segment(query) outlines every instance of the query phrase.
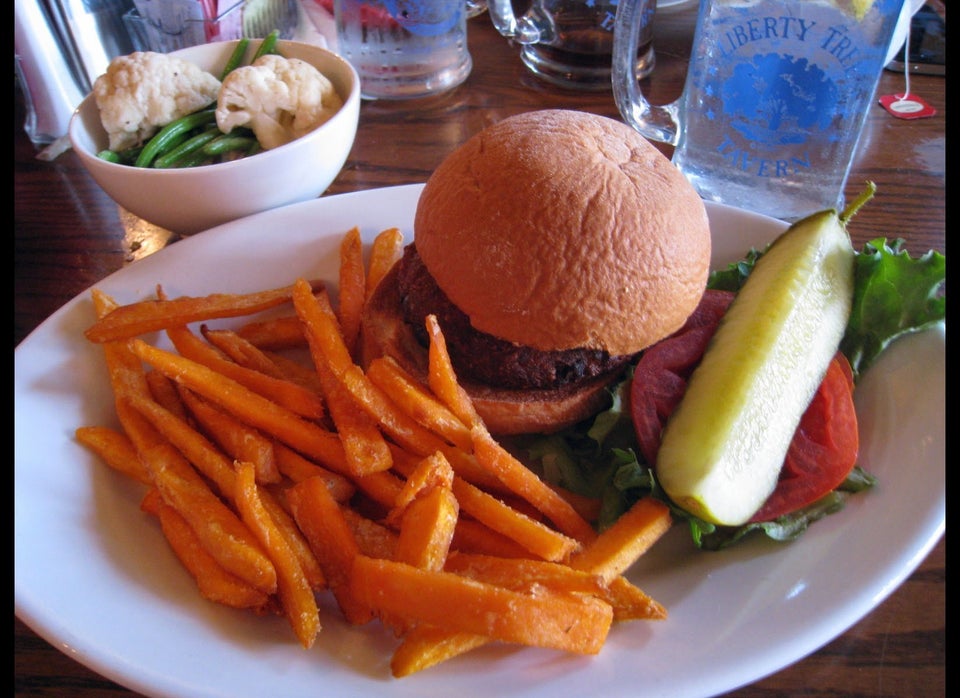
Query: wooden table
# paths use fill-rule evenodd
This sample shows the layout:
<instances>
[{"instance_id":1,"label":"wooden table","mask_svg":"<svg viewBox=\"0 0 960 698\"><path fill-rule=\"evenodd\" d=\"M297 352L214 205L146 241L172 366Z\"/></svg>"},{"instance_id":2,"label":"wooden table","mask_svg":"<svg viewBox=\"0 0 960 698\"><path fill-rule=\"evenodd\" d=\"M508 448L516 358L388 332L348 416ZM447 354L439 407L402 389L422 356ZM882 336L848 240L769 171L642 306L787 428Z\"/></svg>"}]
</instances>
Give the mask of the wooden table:
<instances>
[{"instance_id":1,"label":"wooden table","mask_svg":"<svg viewBox=\"0 0 960 698\"><path fill-rule=\"evenodd\" d=\"M56 309L110 273L177 239L124 213L98 188L71 151L48 163L36 159L37 150L24 133L23 99L17 90L15 113L15 346ZM516 113L546 107L572 108L618 117L611 93L572 93L540 83L521 65L516 48L495 33L486 14L470 21L469 40L475 66L467 82L451 94L417 102L364 102L356 142L344 169L329 190L330 194L424 181L447 153L485 126ZM943 538L912 575L868 616L811 656L734 694L738 696L937 696L945 693L945 544ZM856 218L851 233L858 243L877 236L904 237L910 251L945 250L945 78L913 75L910 86L939 112L935 117L910 121L897 119L873 105L846 194L854 197L867 179L877 182L879 194ZM91 698L135 695L70 659L15 618L15 695ZM657 70L644 84L653 102L664 103L676 97L683 80L692 19L689 11L661 13L656 22ZM879 93L903 92L904 75L885 72Z\"/></svg>"}]
</instances>

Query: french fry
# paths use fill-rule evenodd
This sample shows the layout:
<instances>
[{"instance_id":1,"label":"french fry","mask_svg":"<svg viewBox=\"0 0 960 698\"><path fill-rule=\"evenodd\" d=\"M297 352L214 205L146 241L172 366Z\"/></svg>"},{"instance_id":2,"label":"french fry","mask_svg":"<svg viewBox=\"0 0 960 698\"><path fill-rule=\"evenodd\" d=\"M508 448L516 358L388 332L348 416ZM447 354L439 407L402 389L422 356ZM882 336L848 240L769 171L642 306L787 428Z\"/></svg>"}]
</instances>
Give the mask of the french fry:
<instances>
[{"instance_id":1,"label":"french fry","mask_svg":"<svg viewBox=\"0 0 960 698\"><path fill-rule=\"evenodd\" d=\"M424 456L442 449L445 445L444 441L422 426L396 406L380 389L375 386L358 366L354 364L349 351L343 340L336 318L328 299L322 294L314 295L303 279L296 281L293 297L295 309L303 322L312 353L316 358L319 353L326 359L326 364L359 405L378 422L387 435L403 447Z\"/></svg>"},{"instance_id":2,"label":"french fry","mask_svg":"<svg viewBox=\"0 0 960 698\"><path fill-rule=\"evenodd\" d=\"M653 617L655 602L625 580L625 587L618 588L619 593L612 592L606 585L602 577L575 570L565 565L520 557L503 557L498 554L471 554L454 550L449 553L444 565L444 570L482 582L526 593L544 587L555 593L580 593L591 594L611 604L614 616L626 619L641 617L646 613ZM391 671L395 677L402 677L450 659L490 642L490 638L472 633L452 632L421 624L408 631L391 659Z\"/></svg>"},{"instance_id":3,"label":"french fry","mask_svg":"<svg viewBox=\"0 0 960 698\"><path fill-rule=\"evenodd\" d=\"M353 227L345 234L341 242L339 253L340 260L339 269L339 288L338 317L344 341L351 355L354 355L359 334L362 312L366 297L366 272L363 261L363 248L359 228Z\"/></svg>"},{"instance_id":4,"label":"french fry","mask_svg":"<svg viewBox=\"0 0 960 698\"><path fill-rule=\"evenodd\" d=\"M303 332L309 342L326 357L326 361L335 375L339 377L349 366L353 365L353 360L349 350L343 339L342 330L326 293L314 294L308 283L302 277L294 283L293 298L294 307L303 326Z\"/></svg>"},{"instance_id":5,"label":"french fry","mask_svg":"<svg viewBox=\"0 0 960 698\"><path fill-rule=\"evenodd\" d=\"M247 530L231 510L222 503L182 455L169 443L143 414L135 409L135 405L156 405L155 413L165 411L152 401L144 374L138 360L135 368L131 360L135 355L124 356L127 345L111 342L104 344L105 352L111 355L114 375L120 374L115 384L118 414L151 477L167 504L175 508L189 524L206 550L228 571L266 594L272 594L276 587L276 571ZM228 496L233 494L230 482L232 473L220 469L221 484ZM171 413L167 413L172 420L178 420Z\"/></svg>"},{"instance_id":6,"label":"french fry","mask_svg":"<svg viewBox=\"0 0 960 698\"><path fill-rule=\"evenodd\" d=\"M154 516L157 516L159 511L159 506L164 503L161 495L157 489L151 486L144 494L141 500L140 507L141 511Z\"/></svg>"},{"instance_id":7,"label":"french fry","mask_svg":"<svg viewBox=\"0 0 960 698\"><path fill-rule=\"evenodd\" d=\"M273 351L306 347L306 340L303 334L301 322L296 315L285 315L279 317L263 320L248 322L237 329L238 335L260 349L266 351Z\"/></svg>"},{"instance_id":8,"label":"french fry","mask_svg":"<svg viewBox=\"0 0 960 698\"><path fill-rule=\"evenodd\" d=\"M108 427L92 426L76 428L75 433L76 440L89 449L95 454L106 464L115 470L143 484L150 485L151 479L148 471L140 461L136 449L126 434Z\"/></svg>"},{"instance_id":9,"label":"french fry","mask_svg":"<svg viewBox=\"0 0 960 698\"><path fill-rule=\"evenodd\" d=\"M277 573L272 562L263 551L260 544L243 523L210 489L206 483L172 445L165 442L141 452L141 457L151 472L153 480L166 503L174 508L191 526L204 548L228 571L267 594L273 594L277 588Z\"/></svg>"},{"instance_id":10,"label":"french fry","mask_svg":"<svg viewBox=\"0 0 960 698\"><path fill-rule=\"evenodd\" d=\"M103 318L110 313L119 307L119 303L111 296L98 287L91 289L91 298L94 308L95 315L98 320Z\"/></svg>"},{"instance_id":11,"label":"french fry","mask_svg":"<svg viewBox=\"0 0 960 698\"><path fill-rule=\"evenodd\" d=\"M139 339L133 339L130 344L131 350L144 361L174 380L226 409L247 423L275 437L337 472L344 474L348 472L342 447L338 437L235 381L203 365L176 354L153 346Z\"/></svg>"},{"instance_id":12,"label":"french fry","mask_svg":"<svg viewBox=\"0 0 960 698\"><path fill-rule=\"evenodd\" d=\"M519 512L505 504L495 497L483 491L460 478L455 478L452 486L452 490L463 512L501 534L514 541L531 553L545 560L557 561L566 560L580 545L577 541Z\"/></svg>"},{"instance_id":13,"label":"french fry","mask_svg":"<svg viewBox=\"0 0 960 698\"><path fill-rule=\"evenodd\" d=\"M214 484L221 495L233 502L235 491L235 474L231 461L210 441L187 422L152 400L136 394L130 394L123 399L139 412L150 424L172 444L204 475Z\"/></svg>"},{"instance_id":14,"label":"french fry","mask_svg":"<svg viewBox=\"0 0 960 698\"><path fill-rule=\"evenodd\" d=\"M327 413L321 396L293 382L271 376L238 364L222 356L220 351L197 336L186 326L169 327L166 331L174 346L181 356L203 365L231 379L262 396L266 397L294 413L311 420L322 420Z\"/></svg>"},{"instance_id":15,"label":"french fry","mask_svg":"<svg viewBox=\"0 0 960 698\"><path fill-rule=\"evenodd\" d=\"M608 584L601 576L574 569L564 564L539 560L516 558L504 558L487 555L466 554L461 552L453 551L445 561L443 569L482 582L514 590L530 593L540 586L558 593L584 593L602 597Z\"/></svg>"},{"instance_id":16,"label":"french fry","mask_svg":"<svg viewBox=\"0 0 960 698\"><path fill-rule=\"evenodd\" d=\"M352 482L356 485L358 490L383 507L389 508L395 500L404 483L391 471L385 471L352 478Z\"/></svg>"},{"instance_id":17,"label":"french fry","mask_svg":"<svg viewBox=\"0 0 960 698\"><path fill-rule=\"evenodd\" d=\"M113 394L116 413L125 433L137 451L138 459L143 451L163 443L164 439L142 414L136 411L125 398L132 395L150 399L151 393L142 363L125 342L112 341L101 344ZM91 295L97 318L104 317L118 307L116 301L107 294L98 289L93 289ZM141 462L152 483L154 477L141 458Z\"/></svg>"},{"instance_id":18,"label":"french fry","mask_svg":"<svg viewBox=\"0 0 960 698\"><path fill-rule=\"evenodd\" d=\"M392 656L390 665L392 675L396 678L403 678L460 655L490 642L489 638L483 635L459 632L451 632L445 629L419 623L407 632Z\"/></svg>"},{"instance_id":19,"label":"french fry","mask_svg":"<svg viewBox=\"0 0 960 698\"><path fill-rule=\"evenodd\" d=\"M143 367L140 361L123 342L108 342L103 344L104 357L115 398L119 395L129 391L148 396L150 390ZM107 294L98 289L93 289L91 295L96 314L100 318L104 317L118 307L116 301Z\"/></svg>"},{"instance_id":20,"label":"french fry","mask_svg":"<svg viewBox=\"0 0 960 698\"><path fill-rule=\"evenodd\" d=\"M265 352L232 330L220 329L211 329L204 323L200 328L201 335L212 345L239 365L252 369L279 379L286 379L286 375Z\"/></svg>"},{"instance_id":21,"label":"french fry","mask_svg":"<svg viewBox=\"0 0 960 698\"><path fill-rule=\"evenodd\" d=\"M459 517L451 547L456 550L471 553L485 554L508 558L527 558L532 555L528 550L515 541L479 522L465 517Z\"/></svg>"},{"instance_id":22,"label":"french fry","mask_svg":"<svg viewBox=\"0 0 960 698\"><path fill-rule=\"evenodd\" d=\"M601 499L598 497L591 497L577 493L560 486L549 483L547 484L560 496L567 501L580 516L585 520L589 522L595 522L599 519L601 506Z\"/></svg>"},{"instance_id":23,"label":"french fry","mask_svg":"<svg viewBox=\"0 0 960 698\"><path fill-rule=\"evenodd\" d=\"M381 389L376 386L358 366L352 364L339 377L342 383L362 408L379 422L381 429L400 446L418 455L425 456L438 451L449 453L451 449L443 439L421 425L392 401Z\"/></svg>"},{"instance_id":24,"label":"french fry","mask_svg":"<svg viewBox=\"0 0 960 698\"><path fill-rule=\"evenodd\" d=\"M458 380L450 358L445 339L435 315L428 315L426 319L426 327L429 339L428 358L428 382L431 389L463 423L471 428L482 423L482 419L476 411L469 396L460 384Z\"/></svg>"},{"instance_id":25,"label":"french fry","mask_svg":"<svg viewBox=\"0 0 960 698\"><path fill-rule=\"evenodd\" d=\"M373 360L367 368L366 372L369 379L403 410L419 423L459 448L469 453L472 449L472 445L469 428L440 401L430 394L391 357L385 356Z\"/></svg>"},{"instance_id":26,"label":"french fry","mask_svg":"<svg viewBox=\"0 0 960 698\"><path fill-rule=\"evenodd\" d=\"M366 297L369 298L387 272L399 258L403 247L403 234L397 227L384 229L376 236L372 245L366 278Z\"/></svg>"},{"instance_id":27,"label":"french fry","mask_svg":"<svg viewBox=\"0 0 960 698\"><path fill-rule=\"evenodd\" d=\"M356 405L351 394L346 390L327 363L322 350L311 334L308 339L315 368L331 418L343 445L347 466L353 475L360 476L389 470L392 466L392 454L377 424L370 415Z\"/></svg>"},{"instance_id":28,"label":"french fry","mask_svg":"<svg viewBox=\"0 0 960 698\"><path fill-rule=\"evenodd\" d=\"M433 485L422 491L403 509L393 559L422 569L436 571L442 570L449 551L458 519L459 506L447 483ZM383 623L393 628L396 634L401 635L410 629L409 621L392 617L384 612L380 617Z\"/></svg>"},{"instance_id":29,"label":"french fry","mask_svg":"<svg viewBox=\"0 0 960 698\"><path fill-rule=\"evenodd\" d=\"M454 478L454 472L446 458L439 452L420 460L418 464L412 469L406 477L406 481L386 519L388 523L398 524L403 517L406 509L421 493L433 487L442 487L450 489Z\"/></svg>"},{"instance_id":30,"label":"french fry","mask_svg":"<svg viewBox=\"0 0 960 698\"><path fill-rule=\"evenodd\" d=\"M277 576L277 591L289 622L303 647L309 649L313 644L320 627L319 612L313 590L304 573L299 560L260 499L259 489L255 481L255 469L252 464L239 462L237 466L237 503L242 519L258 539L276 568Z\"/></svg>"},{"instance_id":31,"label":"french fry","mask_svg":"<svg viewBox=\"0 0 960 698\"><path fill-rule=\"evenodd\" d=\"M606 588L603 597L613 607L615 620L619 621L638 620L663 620L667 618L667 611L662 605L624 577L620 576L612 579Z\"/></svg>"},{"instance_id":32,"label":"french fry","mask_svg":"<svg viewBox=\"0 0 960 698\"><path fill-rule=\"evenodd\" d=\"M297 383L319 395L323 394L322 386L314 368L277 352L267 351L266 356L271 359L287 380ZM303 342L306 348L306 341L304 337Z\"/></svg>"},{"instance_id":33,"label":"french fry","mask_svg":"<svg viewBox=\"0 0 960 698\"><path fill-rule=\"evenodd\" d=\"M282 475L296 483L311 477L320 477L324 479L334 499L341 503L347 502L356 492L356 486L347 478L310 461L292 449L279 442L274 442L274 450L278 467Z\"/></svg>"},{"instance_id":34,"label":"french fry","mask_svg":"<svg viewBox=\"0 0 960 698\"><path fill-rule=\"evenodd\" d=\"M448 487L434 486L417 498L406 507L401 523L395 555L396 560L427 570L442 570L449 551L458 518L459 504Z\"/></svg>"},{"instance_id":35,"label":"french fry","mask_svg":"<svg viewBox=\"0 0 960 698\"><path fill-rule=\"evenodd\" d=\"M339 504L335 501L321 478L309 478L288 489L286 495L294 519L304 535L322 569L328 585L347 621L352 624L363 624L373 619L369 604L359 603L350 587L350 578L354 558L361 554L356 540Z\"/></svg>"},{"instance_id":36,"label":"french fry","mask_svg":"<svg viewBox=\"0 0 960 698\"><path fill-rule=\"evenodd\" d=\"M660 620L666 618L666 609L623 577L617 577L608 585L604 584L602 577L579 572L563 565L527 559L508 560L498 556L465 554L455 551L448 556L445 570L497 585L519 590L532 584L546 582L548 586L564 588L570 593L589 593L601 598L612 606L614 621L641 620ZM433 626L421 624L409 629L391 658L391 672L396 679L407 676L453 658L490 642L490 638L477 634L449 631Z\"/></svg>"},{"instance_id":37,"label":"french fry","mask_svg":"<svg viewBox=\"0 0 960 698\"><path fill-rule=\"evenodd\" d=\"M108 341L129 339L146 333L189 324L193 322L248 315L279 306L291 300L292 286L243 294L227 294L217 293L199 297L183 297L161 300L150 299L119 306L98 320L83 333L90 342L100 343Z\"/></svg>"},{"instance_id":38,"label":"french fry","mask_svg":"<svg viewBox=\"0 0 960 698\"><path fill-rule=\"evenodd\" d=\"M350 576L350 587L357 599L379 612L402 618L409 623L424 623L451 631L481 635L504 642L562 650L582 654L597 654L603 645L612 621L612 610L609 604L587 595L564 595L545 592L529 595L474 581L453 573L422 570L407 564L357 555Z\"/></svg>"},{"instance_id":39,"label":"french fry","mask_svg":"<svg viewBox=\"0 0 960 698\"><path fill-rule=\"evenodd\" d=\"M361 553L373 557L387 559L394 559L398 542L398 535L396 531L379 522L362 515L350 507L341 507L341 511L355 539Z\"/></svg>"},{"instance_id":40,"label":"french fry","mask_svg":"<svg viewBox=\"0 0 960 698\"><path fill-rule=\"evenodd\" d=\"M198 396L188 389L180 387L179 391L182 400L191 415L204 432L216 443L225 454L235 461L245 461L254 464L259 485L281 482L281 475L277 464L272 440L252 427Z\"/></svg>"},{"instance_id":41,"label":"french fry","mask_svg":"<svg viewBox=\"0 0 960 698\"><path fill-rule=\"evenodd\" d=\"M426 326L430 341L429 352L428 383L431 390L460 420L465 425L472 429L482 427L483 423L468 394L459 383L449 355L443 335L435 316L427 315ZM461 448L462 454L452 457L448 454L456 472L472 483L482 487L489 491L503 491L506 485L495 471L491 471L485 464L479 464L472 453L474 448L473 437L471 432L471 445L466 448Z\"/></svg>"},{"instance_id":42,"label":"french fry","mask_svg":"<svg viewBox=\"0 0 960 698\"><path fill-rule=\"evenodd\" d=\"M296 483L311 477L322 477L326 482L334 499L342 503L350 499L358 489L371 499L385 507L391 507L403 485L399 478L391 472L374 473L360 477L349 477L343 472L335 472L307 459L283 443L277 442L273 447L279 459L280 471Z\"/></svg>"},{"instance_id":43,"label":"french fry","mask_svg":"<svg viewBox=\"0 0 960 698\"><path fill-rule=\"evenodd\" d=\"M166 328L165 332L177 351L183 356L197 362L212 368L217 368L228 365L238 365L229 360L224 352L195 334L186 324ZM236 370L236 376L247 372L246 371Z\"/></svg>"},{"instance_id":44,"label":"french fry","mask_svg":"<svg viewBox=\"0 0 960 698\"><path fill-rule=\"evenodd\" d=\"M622 574L660 538L671 526L671 516L668 507L663 503L650 497L646 497L639 500L612 525L599 535L596 539L572 556L569 564L574 568L602 575L608 582Z\"/></svg>"},{"instance_id":45,"label":"french fry","mask_svg":"<svg viewBox=\"0 0 960 698\"><path fill-rule=\"evenodd\" d=\"M473 455L465 452L461 449L443 443L437 451L444 456L452 467L455 474L486 491L500 495L509 493L497 477L488 470L479 465ZM409 477L423 457L429 457L429 453L425 456L392 443L394 469L404 477Z\"/></svg>"},{"instance_id":46,"label":"french fry","mask_svg":"<svg viewBox=\"0 0 960 698\"><path fill-rule=\"evenodd\" d=\"M143 451L164 442L164 438L143 415L134 408L126 396L136 396L148 399L148 393L139 393L128 386L120 386L116 391L115 410L124 432L128 435L142 462L142 455ZM147 468L152 483L154 477Z\"/></svg>"},{"instance_id":47,"label":"french fry","mask_svg":"<svg viewBox=\"0 0 960 698\"><path fill-rule=\"evenodd\" d=\"M596 533L590 524L562 497L535 474L496 442L482 424L476 424L472 430L474 452L478 461L492 471L507 488L527 501L553 522L561 532L583 543L588 543L596 537Z\"/></svg>"},{"instance_id":48,"label":"french fry","mask_svg":"<svg viewBox=\"0 0 960 698\"><path fill-rule=\"evenodd\" d=\"M159 520L162 531L175 554L185 568L194 578L201 595L210 601L236 608L250 608L258 610L265 608L269 600L268 595L226 571L203 547L192 528L174 508L164 503L162 499L155 504L155 512Z\"/></svg>"},{"instance_id":49,"label":"french fry","mask_svg":"<svg viewBox=\"0 0 960 698\"><path fill-rule=\"evenodd\" d=\"M424 457L409 451L391 442L390 444L394 466L394 470L405 479L410 477L413 472L422 461Z\"/></svg>"},{"instance_id":50,"label":"french fry","mask_svg":"<svg viewBox=\"0 0 960 698\"><path fill-rule=\"evenodd\" d=\"M277 528L284 537L297 558L309 585L314 589L319 590L326 588L326 581L321 568L305 538L290 514L275 494L266 487L261 487L259 491L261 503L269 513Z\"/></svg>"},{"instance_id":51,"label":"french fry","mask_svg":"<svg viewBox=\"0 0 960 698\"><path fill-rule=\"evenodd\" d=\"M187 420L186 408L183 404L174 382L158 371L150 371L146 373L146 379L150 393L155 401L169 411L182 419Z\"/></svg>"},{"instance_id":52,"label":"french fry","mask_svg":"<svg viewBox=\"0 0 960 698\"><path fill-rule=\"evenodd\" d=\"M150 479L162 496L164 502L175 509L191 527L203 547L225 570L269 596L276 591L276 570L245 526L236 516L210 489L206 482L172 444L164 438L148 419L133 406L139 402L152 403L145 385L139 391L133 383L122 380L118 384L116 404L117 414L137 452L141 462L150 474ZM112 342L103 345L108 348L120 345Z\"/></svg>"}]
</instances>

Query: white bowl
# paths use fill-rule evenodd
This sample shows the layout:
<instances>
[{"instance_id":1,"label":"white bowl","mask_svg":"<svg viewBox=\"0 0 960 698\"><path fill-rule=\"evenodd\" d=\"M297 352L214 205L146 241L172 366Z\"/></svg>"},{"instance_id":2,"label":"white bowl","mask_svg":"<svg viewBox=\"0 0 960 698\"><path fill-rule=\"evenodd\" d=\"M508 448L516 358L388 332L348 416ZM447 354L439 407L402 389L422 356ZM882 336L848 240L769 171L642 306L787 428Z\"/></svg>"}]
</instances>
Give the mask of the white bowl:
<instances>
[{"instance_id":1,"label":"white bowl","mask_svg":"<svg viewBox=\"0 0 960 698\"><path fill-rule=\"evenodd\" d=\"M358 123L360 99L359 77L350 64L333 52L308 43L280 41L277 48L282 55L307 61L329 78L344 104L336 114L312 132L288 144L235 161L183 169L150 169L112 163L97 157L98 152L108 147L108 136L101 123L98 109L92 94L85 97L71 118L69 134L73 148L95 181L123 208L151 223L182 235L190 235L229 221L266 210L315 198L326 190L340 172L352 147ZM218 76L238 42L230 41L196 46L170 53L185 59ZM247 60L259 44L251 40Z\"/></svg>"}]
</instances>

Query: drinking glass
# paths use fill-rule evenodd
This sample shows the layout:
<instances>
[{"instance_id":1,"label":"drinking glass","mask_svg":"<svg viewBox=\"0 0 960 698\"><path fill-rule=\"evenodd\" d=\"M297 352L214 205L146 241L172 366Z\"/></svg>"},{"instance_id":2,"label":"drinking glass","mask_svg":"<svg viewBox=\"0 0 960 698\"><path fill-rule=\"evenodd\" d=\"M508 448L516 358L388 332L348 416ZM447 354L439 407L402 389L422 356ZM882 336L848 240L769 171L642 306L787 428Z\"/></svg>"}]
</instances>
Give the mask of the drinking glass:
<instances>
[{"instance_id":1,"label":"drinking glass","mask_svg":"<svg viewBox=\"0 0 960 698\"><path fill-rule=\"evenodd\" d=\"M567 88L591 91L609 91L611 87L611 66L614 40L613 33L618 0L533 0L526 12L520 17L515 16L511 0L488 0L489 14L499 33L521 45L521 60L534 75L552 84ZM637 15L638 39L633 51L632 69L639 79L650 74L654 68L653 23L656 6L655 0L649 0Z\"/></svg>"},{"instance_id":2,"label":"drinking glass","mask_svg":"<svg viewBox=\"0 0 960 698\"><path fill-rule=\"evenodd\" d=\"M339 53L358 71L361 82L361 96L366 99L405 99L425 97L446 92L460 85L472 71L472 59L467 46L467 6L464 0L334 0L334 13Z\"/></svg>"}]
</instances>

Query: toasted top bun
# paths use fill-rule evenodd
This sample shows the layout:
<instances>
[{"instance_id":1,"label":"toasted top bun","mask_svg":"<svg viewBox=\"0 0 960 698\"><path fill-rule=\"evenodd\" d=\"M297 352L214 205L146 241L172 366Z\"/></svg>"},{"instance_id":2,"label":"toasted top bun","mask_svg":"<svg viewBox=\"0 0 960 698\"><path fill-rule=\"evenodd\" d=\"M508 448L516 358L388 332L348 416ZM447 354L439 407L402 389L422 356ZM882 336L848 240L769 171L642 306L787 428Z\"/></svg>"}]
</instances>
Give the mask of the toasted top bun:
<instances>
[{"instance_id":1,"label":"toasted top bun","mask_svg":"<svg viewBox=\"0 0 960 698\"><path fill-rule=\"evenodd\" d=\"M712 247L705 205L688 181L663 154L626 124L610 118L569 110L544 110L512 116L479 132L445 159L425 184L415 215L414 242L427 269L450 300L469 316L476 330L545 351L587 347L615 355L634 354L678 329L697 305L706 284Z\"/></svg>"}]
</instances>

